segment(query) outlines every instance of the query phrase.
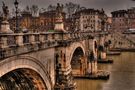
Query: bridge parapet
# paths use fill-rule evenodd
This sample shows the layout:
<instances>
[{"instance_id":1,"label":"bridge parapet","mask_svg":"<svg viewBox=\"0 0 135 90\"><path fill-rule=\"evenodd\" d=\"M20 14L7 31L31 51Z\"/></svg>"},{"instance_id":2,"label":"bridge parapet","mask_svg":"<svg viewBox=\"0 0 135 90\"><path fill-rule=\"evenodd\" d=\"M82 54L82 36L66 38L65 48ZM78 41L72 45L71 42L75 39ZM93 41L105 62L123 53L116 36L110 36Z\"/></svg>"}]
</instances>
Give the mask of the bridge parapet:
<instances>
[{"instance_id":1,"label":"bridge parapet","mask_svg":"<svg viewBox=\"0 0 135 90\"><path fill-rule=\"evenodd\" d=\"M42 42L40 43L43 43L49 41L55 41L68 40L83 39L90 37L92 37L92 34L90 33L85 32L81 32L79 33L26 33L10 34L1 34L0 37L0 48L6 48L14 46L20 46L28 44L33 44Z\"/></svg>"},{"instance_id":2,"label":"bridge parapet","mask_svg":"<svg viewBox=\"0 0 135 90\"><path fill-rule=\"evenodd\" d=\"M0 59L8 57L13 55L27 53L33 51L39 50L52 47L64 45L71 44L68 42L74 42L82 40L84 40L88 39L93 38L92 33L85 32L69 33L49 32L45 32L47 33L20 33L4 34L0 34Z\"/></svg>"}]
</instances>

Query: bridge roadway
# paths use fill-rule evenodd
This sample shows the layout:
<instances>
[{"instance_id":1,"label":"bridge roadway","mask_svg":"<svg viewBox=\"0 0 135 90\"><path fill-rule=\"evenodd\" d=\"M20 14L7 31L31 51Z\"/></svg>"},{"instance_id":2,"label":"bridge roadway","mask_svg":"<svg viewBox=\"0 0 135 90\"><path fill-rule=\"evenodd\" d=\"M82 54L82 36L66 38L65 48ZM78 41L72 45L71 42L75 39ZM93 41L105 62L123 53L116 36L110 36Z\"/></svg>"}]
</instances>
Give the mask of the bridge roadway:
<instances>
[{"instance_id":1,"label":"bridge roadway","mask_svg":"<svg viewBox=\"0 0 135 90\"><path fill-rule=\"evenodd\" d=\"M104 44L104 40L100 40L100 38L105 36L109 34L105 33L91 33L87 32L69 33L52 32L48 33L23 33L1 34L0 37L0 78L0 89L9 89L7 88L17 89L26 88L26 90L31 87L32 90L53 90L53 89L58 90L62 88L65 90L70 90L75 89L75 88L72 76L75 74L85 75L87 73L91 73L93 74L97 72L97 63L95 60L97 60L97 55L98 45L100 44ZM96 59L94 60L87 59L91 52L92 52L94 56L92 56ZM94 66L93 67L92 69L90 65Z\"/></svg>"}]
</instances>

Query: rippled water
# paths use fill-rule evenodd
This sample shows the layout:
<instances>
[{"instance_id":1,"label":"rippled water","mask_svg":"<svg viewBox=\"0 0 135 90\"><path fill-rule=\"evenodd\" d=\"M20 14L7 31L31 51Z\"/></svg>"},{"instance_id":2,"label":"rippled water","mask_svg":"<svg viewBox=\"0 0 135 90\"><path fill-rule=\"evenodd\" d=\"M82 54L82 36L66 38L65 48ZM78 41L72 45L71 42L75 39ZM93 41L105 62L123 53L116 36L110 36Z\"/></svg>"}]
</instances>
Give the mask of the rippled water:
<instances>
[{"instance_id":1,"label":"rippled water","mask_svg":"<svg viewBox=\"0 0 135 90\"><path fill-rule=\"evenodd\" d=\"M119 56L111 56L111 57L114 61L114 63L112 64L98 64L98 69L106 70L110 72L111 73L110 75L110 79L108 80L84 80L80 79L79 81L79 79L75 80L77 84L77 90L135 90L135 51L134 53L132 52L125 52L123 53Z\"/></svg>"}]
</instances>

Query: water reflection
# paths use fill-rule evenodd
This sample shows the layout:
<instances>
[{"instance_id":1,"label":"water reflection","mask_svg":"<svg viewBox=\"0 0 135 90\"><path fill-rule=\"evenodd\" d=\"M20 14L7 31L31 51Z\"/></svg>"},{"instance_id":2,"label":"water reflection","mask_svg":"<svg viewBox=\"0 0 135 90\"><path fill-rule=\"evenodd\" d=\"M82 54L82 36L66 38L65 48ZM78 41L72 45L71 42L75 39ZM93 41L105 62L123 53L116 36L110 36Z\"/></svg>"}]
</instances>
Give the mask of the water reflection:
<instances>
[{"instance_id":1,"label":"water reflection","mask_svg":"<svg viewBox=\"0 0 135 90\"><path fill-rule=\"evenodd\" d=\"M121 56L114 56L109 58L111 58L115 61L114 62L113 64L107 64L109 65L103 64L99 64L98 67L99 69L108 70L111 74L110 79L108 81L96 80L75 80L77 83L77 88L78 86L77 90L135 90L135 53L131 52L125 52L120 55Z\"/></svg>"}]
</instances>

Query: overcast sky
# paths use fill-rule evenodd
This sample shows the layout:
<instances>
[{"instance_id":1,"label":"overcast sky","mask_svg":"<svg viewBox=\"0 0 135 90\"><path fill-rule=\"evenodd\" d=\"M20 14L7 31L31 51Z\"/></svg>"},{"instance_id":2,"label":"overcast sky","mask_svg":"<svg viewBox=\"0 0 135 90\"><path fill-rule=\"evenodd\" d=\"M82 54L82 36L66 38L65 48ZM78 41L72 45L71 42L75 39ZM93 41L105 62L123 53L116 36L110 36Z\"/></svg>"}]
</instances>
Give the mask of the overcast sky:
<instances>
[{"instance_id":1,"label":"overcast sky","mask_svg":"<svg viewBox=\"0 0 135 90\"><path fill-rule=\"evenodd\" d=\"M24 6L35 4L40 6L41 7L46 7L50 4L56 5L56 3L60 2L58 3L72 2L77 4L81 4L79 5L86 7L99 9L104 8L107 13L108 13L112 11L122 9L126 9L131 7L135 7L135 2L134 2L130 0L17 0L21 3L20 4L19 3L20 7L26 7ZM7 5L11 8L12 8L14 7L13 2L14 4L14 0L4 0L0 0L0 7L2 7L2 1L4 1L6 4Z\"/></svg>"}]
</instances>

